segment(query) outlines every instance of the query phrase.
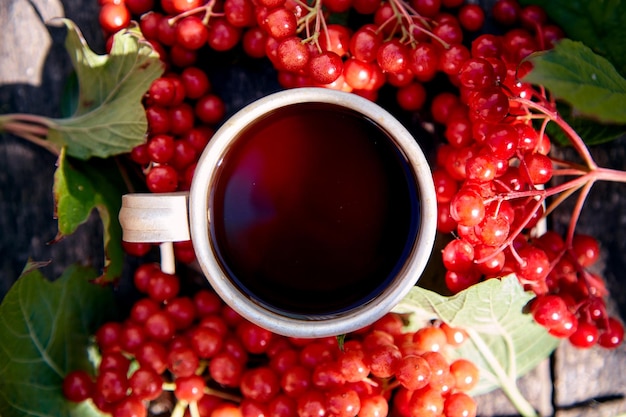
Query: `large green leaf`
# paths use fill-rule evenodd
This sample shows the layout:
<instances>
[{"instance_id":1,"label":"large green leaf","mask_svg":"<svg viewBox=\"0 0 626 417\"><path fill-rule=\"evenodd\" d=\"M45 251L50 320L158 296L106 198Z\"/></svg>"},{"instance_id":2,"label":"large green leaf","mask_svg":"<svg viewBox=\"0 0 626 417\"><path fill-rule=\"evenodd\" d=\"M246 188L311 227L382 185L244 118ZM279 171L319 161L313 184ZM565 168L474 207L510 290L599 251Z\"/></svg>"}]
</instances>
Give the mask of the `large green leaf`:
<instances>
[{"instance_id":1,"label":"large green leaf","mask_svg":"<svg viewBox=\"0 0 626 417\"><path fill-rule=\"evenodd\" d=\"M121 227L117 218L121 205L121 197L124 191L119 171L112 159L103 160L92 158L88 163L77 160L70 160L63 151L59 158L58 167L55 173L53 191L56 203L55 212L58 219L59 238L74 233L79 226L87 221L92 211L96 209L103 224L104 256L104 270L100 281L114 281L121 275L124 261L124 254L121 244Z\"/></svg>"},{"instance_id":2,"label":"large green leaf","mask_svg":"<svg viewBox=\"0 0 626 417\"><path fill-rule=\"evenodd\" d=\"M471 339L459 348L454 354L472 361L479 367L481 372L479 384L474 391L475 396L501 387L505 392L515 392L517 378L531 370L552 353L558 344L558 339L551 337L544 328L534 322L532 316L524 312L525 307L534 295L524 291L514 274L500 279L489 279L453 296L446 297L435 292L415 286L408 295L397 307L394 311L411 313L416 326L428 319L439 319L452 326L461 327L467 330Z\"/></svg>"},{"instance_id":3,"label":"large green leaf","mask_svg":"<svg viewBox=\"0 0 626 417\"><path fill-rule=\"evenodd\" d=\"M79 95L75 112L71 117L53 120L47 138L59 147L66 147L68 155L82 159L87 159L93 156L103 158L130 151L133 147L144 142L147 128L147 121L141 100L153 80L160 76L164 70L163 63L148 42L142 40L138 32L131 30L120 31L115 36L109 55L98 55L89 48L79 30L71 20L63 19L68 29L65 45L72 60L78 81Z\"/></svg>"},{"instance_id":4,"label":"large green leaf","mask_svg":"<svg viewBox=\"0 0 626 417\"><path fill-rule=\"evenodd\" d=\"M626 80L619 74L608 60L596 54L589 48L580 42L563 39L551 50L533 54L527 58L533 65L533 69L525 76L522 81L544 86L558 99L562 99L572 106L574 112L607 123L626 123Z\"/></svg>"},{"instance_id":5,"label":"large green leaf","mask_svg":"<svg viewBox=\"0 0 626 417\"><path fill-rule=\"evenodd\" d=\"M565 32L568 38L582 42L613 63L622 76L626 76L626 0L520 0L521 4L538 4L544 8L552 20L558 24Z\"/></svg>"},{"instance_id":6,"label":"large green leaf","mask_svg":"<svg viewBox=\"0 0 626 417\"><path fill-rule=\"evenodd\" d=\"M90 282L96 275L92 269L80 266L72 266L58 279L53 282L46 280L39 270L30 263L22 275L9 291L0 305L0 417L36 416L40 417L93 416L99 414L89 402L78 405L65 401L61 388L64 376L71 370L84 369L93 374L95 370L88 357L89 338L106 319L112 310L113 298L111 286L103 287Z\"/></svg>"}]
</instances>

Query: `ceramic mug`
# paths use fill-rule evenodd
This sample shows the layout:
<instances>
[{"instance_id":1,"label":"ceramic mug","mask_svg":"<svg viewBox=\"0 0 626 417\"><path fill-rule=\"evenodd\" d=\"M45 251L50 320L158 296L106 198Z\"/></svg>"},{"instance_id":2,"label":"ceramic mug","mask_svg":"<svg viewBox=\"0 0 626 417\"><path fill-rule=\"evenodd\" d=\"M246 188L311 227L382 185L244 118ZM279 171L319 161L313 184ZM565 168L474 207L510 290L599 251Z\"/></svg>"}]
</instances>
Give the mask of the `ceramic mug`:
<instances>
[{"instance_id":1,"label":"ceramic mug","mask_svg":"<svg viewBox=\"0 0 626 417\"><path fill-rule=\"evenodd\" d=\"M123 230L123 240L131 242L167 242L192 240L198 263L210 284L222 299L243 317L275 333L296 337L319 337L343 334L365 327L393 309L416 283L424 270L433 248L437 218L436 198L429 165L415 138L398 120L378 105L357 95L323 88L298 88L271 94L248 105L231 117L217 130L199 159L189 192L132 194L125 195L119 217Z\"/></svg>"}]
</instances>

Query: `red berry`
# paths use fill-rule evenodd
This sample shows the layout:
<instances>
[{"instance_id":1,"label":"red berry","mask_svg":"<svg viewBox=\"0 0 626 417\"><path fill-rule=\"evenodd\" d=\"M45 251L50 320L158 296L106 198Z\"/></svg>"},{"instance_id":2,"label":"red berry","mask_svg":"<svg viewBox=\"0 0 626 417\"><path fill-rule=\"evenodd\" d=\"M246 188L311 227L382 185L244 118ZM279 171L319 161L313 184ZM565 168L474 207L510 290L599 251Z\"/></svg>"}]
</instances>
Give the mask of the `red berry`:
<instances>
[{"instance_id":1,"label":"red berry","mask_svg":"<svg viewBox=\"0 0 626 417\"><path fill-rule=\"evenodd\" d=\"M326 409L329 415L340 417L353 417L358 415L360 410L361 404L359 396L356 391L353 390L346 386L345 386L332 389L326 393Z\"/></svg>"},{"instance_id":2,"label":"red berry","mask_svg":"<svg viewBox=\"0 0 626 417\"><path fill-rule=\"evenodd\" d=\"M398 89L396 98L401 108L408 111L416 111L421 109L426 101L427 97L427 92L422 83L412 82Z\"/></svg>"},{"instance_id":3,"label":"red berry","mask_svg":"<svg viewBox=\"0 0 626 417\"><path fill-rule=\"evenodd\" d=\"M114 403L121 400L126 397L128 386L128 381L126 376L126 372L115 370L105 370L96 377L95 388L105 401L109 403Z\"/></svg>"},{"instance_id":4,"label":"red berry","mask_svg":"<svg viewBox=\"0 0 626 417\"><path fill-rule=\"evenodd\" d=\"M450 204L450 211L452 218L460 224L467 226L474 226L478 224L483 220L485 213L485 209L482 197L475 190L461 189L453 199Z\"/></svg>"},{"instance_id":5,"label":"red berry","mask_svg":"<svg viewBox=\"0 0 626 417\"><path fill-rule=\"evenodd\" d=\"M159 165L152 167L146 176L146 183L149 190L154 193L163 193L176 191L178 187L178 173L174 168L168 165Z\"/></svg>"},{"instance_id":6,"label":"red berry","mask_svg":"<svg viewBox=\"0 0 626 417\"><path fill-rule=\"evenodd\" d=\"M148 285L147 292L151 299L157 302L162 302L170 300L177 296L180 289L180 282L177 275L169 274L159 270L153 272L150 278Z\"/></svg>"},{"instance_id":7,"label":"red berry","mask_svg":"<svg viewBox=\"0 0 626 417\"><path fill-rule=\"evenodd\" d=\"M459 80L464 87L475 89L483 88L495 85L495 76L492 65L485 59L476 57L468 60L461 66L459 73Z\"/></svg>"},{"instance_id":8,"label":"red berry","mask_svg":"<svg viewBox=\"0 0 626 417\"><path fill-rule=\"evenodd\" d=\"M331 51L324 51L321 53L313 56L309 58L307 69L312 81L317 84L324 85L332 83L338 79L342 73L343 69L343 62L340 56Z\"/></svg>"},{"instance_id":9,"label":"red berry","mask_svg":"<svg viewBox=\"0 0 626 417\"><path fill-rule=\"evenodd\" d=\"M161 376L152 369L143 367L139 367L129 378L129 386L131 390L132 396L142 400L152 401L159 397L162 391L163 380Z\"/></svg>"},{"instance_id":10,"label":"red berry","mask_svg":"<svg viewBox=\"0 0 626 417\"><path fill-rule=\"evenodd\" d=\"M413 392L408 403L408 408L410 417L434 417L441 416L444 408L444 399L441 392L428 386L424 388Z\"/></svg>"},{"instance_id":11,"label":"red berry","mask_svg":"<svg viewBox=\"0 0 626 417\"><path fill-rule=\"evenodd\" d=\"M277 7L267 14L262 25L266 30L270 36L278 40L283 39L296 34L297 26L297 19L293 12L283 7Z\"/></svg>"},{"instance_id":12,"label":"red berry","mask_svg":"<svg viewBox=\"0 0 626 417\"><path fill-rule=\"evenodd\" d=\"M557 295L540 295L535 298L531 305L531 312L536 322L549 329L561 324L567 314L568 310L567 305L563 299Z\"/></svg>"},{"instance_id":13,"label":"red berry","mask_svg":"<svg viewBox=\"0 0 626 417\"><path fill-rule=\"evenodd\" d=\"M302 42L300 38L296 36L289 36L279 41L278 47L276 53L281 69L288 71L295 72L302 70L307 66L310 56L308 47L304 44Z\"/></svg>"},{"instance_id":14,"label":"red berry","mask_svg":"<svg viewBox=\"0 0 626 417\"><path fill-rule=\"evenodd\" d=\"M128 397L117 403L113 406L112 417L146 417L148 413L145 405L140 399L132 397Z\"/></svg>"},{"instance_id":15,"label":"red berry","mask_svg":"<svg viewBox=\"0 0 626 417\"><path fill-rule=\"evenodd\" d=\"M499 0L493 5L492 12L493 16L495 20L499 23L503 25L510 26L514 24L520 16L521 8L516 0Z\"/></svg>"},{"instance_id":16,"label":"red berry","mask_svg":"<svg viewBox=\"0 0 626 417\"><path fill-rule=\"evenodd\" d=\"M379 66L383 71L393 73L399 73L405 70L408 66L408 48L396 39L392 39L392 40L384 42L379 46L376 57L377 62Z\"/></svg>"},{"instance_id":17,"label":"red berry","mask_svg":"<svg viewBox=\"0 0 626 417\"><path fill-rule=\"evenodd\" d=\"M497 123L503 120L509 111L509 100L507 95L503 92L501 88L495 87L480 89L472 96L469 103L470 111L470 116L488 121L488 122Z\"/></svg>"},{"instance_id":18,"label":"red berry","mask_svg":"<svg viewBox=\"0 0 626 417\"><path fill-rule=\"evenodd\" d=\"M444 406L444 413L446 417L475 417L477 412L477 405L473 398L462 392L456 392L451 394L445 399Z\"/></svg>"},{"instance_id":19,"label":"red berry","mask_svg":"<svg viewBox=\"0 0 626 417\"><path fill-rule=\"evenodd\" d=\"M143 242L132 242L122 241L122 247L125 253L132 256L138 257L142 257L148 254L153 247L153 243Z\"/></svg>"},{"instance_id":20,"label":"red berry","mask_svg":"<svg viewBox=\"0 0 626 417\"><path fill-rule=\"evenodd\" d=\"M579 348L589 348L594 345L598 342L599 334L598 328L595 324L586 322L579 322L576 331L569 336L569 340L571 344Z\"/></svg>"},{"instance_id":21,"label":"red berry","mask_svg":"<svg viewBox=\"0 0 626 417\"><path fill-rule=\"evenodd\" d=\"M175 385L174 394L178 400L190 402L200 400L204 394L204 389L206 385L204 379L198 375L192 375L190 376L180 377L175 379Z\"/></svg>"},{"instance_id":22,"label":"red berry","mask_svg":"<svg viewBox=\"0 0 626 417\"><path fill-rule=\"evenodd\" d=\"M602 329L599 336L598 340L598 344L602 347L612 349L618 347L622 343L624 336L624 328L621 322L615 318L609 317L607 321L607 328Z\"/></svg>"},{"instance_id":23,"label":"red berry","mask_svg":"<svg viewBox=\"0 0 626 417\"><path fill-rule=\"evenodd\" d=\"M485 14L483 9L480 5L476 4L464 4L458 12L458 18L460 23L463 28L471 32L479 31L482 28L485 21Z\"/></svg>"},{"instance_id":24,"label":"red berry","mask_svg":"<svg viewBox=\"0 0 626 417\"><path fill-rule=\"evenodd\" d=\"M99 23L103 30L109 33L114 33L128 26L130 22L130 12L124 4L106 3L101 7L99 14Z\"/></svg>"},{"instance_id":25,"label":"red berry","mask_svg":"<svg viewBox=\"0 0 626 417\"><path fill-rule=\"evenodd\" d=\"M80 370L75 370L68 373L64 378L62 387L64 396L70 401L75 402L81 402L91 397L95 386L91 376L86 371Z\"/></svg>"},{"instance_id":26,"label":"red berry","mask_svg":"<svg viewBox=\"0 0 626 417\"><path fill-rule=\"evenodd\" d=\"M547 183L552 177L553 168L551 159L547 156L539 153L528 153L522 158L523 167L521 171L526 177L527 182L534 185L539 185Z\"/></svg>"},{"instance_id":27,"label":"red berry","mask_svg":"<svg viewBox=\"0 0 626 417\"><path fill-rule=\"evenodd\" d=\"M280 390L280 383L276 374L271 368L262 366L255 368L246 370L243 375L240 386L241 391L244 397L262 402L267 402L277 395Z\"/></svg>"},{"instance_id":28,"label":"red berry","mask_svg":"<svg viewBox=\"0 0 626 417\"><path fill-rule=\"evenodd\" d=\"M466 359L455 359L450 365L450 371L455 379L455 389L466 392L471 390L478 384L479 378L479 370L475 364Z\"/></svg>"},{"instance_id":29,"label":"red berry","mask_svg":"<svg viewBox=\"0 0 626 417\"><path fill-rule=\"evenodd\" d=\"M519 279L534 282L544 281L550 271L550 261L544 250L531 246L526 246L518 251L518 254L521 261L517 266L516 272Z\"/></svg>"},{"instance_id":30,"label":"red berry","mask_svg":"<svg viewBox=\"0 0 626 417\"><path fill-rule=\"evenodd\" d=\"M593 265L598 259L600 255L600 248L597 240L592 236L581 234L576 234L572 241L572 251L576 260L581 266L586 267Z\"/></svg>"},{"instance_id":31,"label":"red berry","mask_svg":"<svg viewBox=\"0 0 626 417\"><path fill-rule=\"evenodd\" d=\"M413 391L420 389L428 385L432 372L428 363L423 357L416 355L406 355L397 364L395 376L398 381L406 388Z\"/></svg>"}]
</instances>

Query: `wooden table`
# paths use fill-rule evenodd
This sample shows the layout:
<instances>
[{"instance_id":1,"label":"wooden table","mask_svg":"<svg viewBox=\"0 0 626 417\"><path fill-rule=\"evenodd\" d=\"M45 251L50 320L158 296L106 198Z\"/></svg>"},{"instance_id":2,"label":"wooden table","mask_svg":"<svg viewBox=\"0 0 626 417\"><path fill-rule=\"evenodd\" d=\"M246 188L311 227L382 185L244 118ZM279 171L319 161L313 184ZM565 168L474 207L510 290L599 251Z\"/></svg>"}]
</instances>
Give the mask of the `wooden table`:
<instances>
[{"instance_id":1,"label":"wooden table","mask_svg":"<svg viewBox=\"0 0 626 417\"><path fill-rule=\"evenodd\" d=\"M52 245L47 244L56 236L56 222L53 217L52 178L55 168L55 157L43 149L12 136L0 135L0 299L18 277L28 258L53 261L42 270L50 279L59 276L66 266L77 261L102 266L101 251L102 233L99 220L95 215L74 234ZM71 67L63 46L64 30L43 24L52 17L65 16L75 21L94 50L102 54L104 48L97 18L98 0L1 0L0 5L0 26L2 30L0 45L0 113L24 112L49 116L59 116L62 89ZM576 416L611 417L626 412L626 344L611 352L596 348L584 351L574 349L564 342L551 358L520 380L520 388L534 406L545 416L570 417ZM626 186L618 184L596 184L580 222L579 231L599 237L602 243L602 259L598 270L603 274L612 293L610 308L624 320L626 316L626 241L621 234L626 232ZM268 76L267 67L260 66L253 75L244 69L219 73L218 91L227 102L229 112L235 111L249 101L277 88L276 80ZM620 141L592 149L600 165L626 170L626 137ZM516 414L502 393L497 391L478 398L480 416L511 416ZM563 231L568 220L567 209L553 215L551 221L557 230ZM126 272L120 292L129 286Z\"/></svg>"}]
</instances>

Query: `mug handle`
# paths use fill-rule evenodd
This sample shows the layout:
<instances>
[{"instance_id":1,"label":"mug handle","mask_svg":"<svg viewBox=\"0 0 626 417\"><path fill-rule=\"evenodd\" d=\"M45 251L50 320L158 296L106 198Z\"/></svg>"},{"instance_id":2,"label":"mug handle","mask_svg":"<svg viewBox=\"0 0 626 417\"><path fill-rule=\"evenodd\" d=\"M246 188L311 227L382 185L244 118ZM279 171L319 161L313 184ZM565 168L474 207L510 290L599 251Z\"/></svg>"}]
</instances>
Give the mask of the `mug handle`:
<instances>
[{"instance_id":1,"label":"mug handle","mask_svg":"<svg viewBox=\"0 0 626 417\"><path fill-rule=\"evenodd\" d=\"M122 196L122 206L118 216L123 232L122 240L129 242L144 242L155 243L185 241L190 240L190 232L188 214L188 208L189 192L175 192L171 193L135 193Z\"/></svg>"}]
</instances>

